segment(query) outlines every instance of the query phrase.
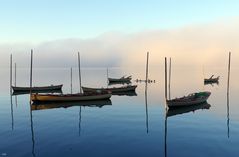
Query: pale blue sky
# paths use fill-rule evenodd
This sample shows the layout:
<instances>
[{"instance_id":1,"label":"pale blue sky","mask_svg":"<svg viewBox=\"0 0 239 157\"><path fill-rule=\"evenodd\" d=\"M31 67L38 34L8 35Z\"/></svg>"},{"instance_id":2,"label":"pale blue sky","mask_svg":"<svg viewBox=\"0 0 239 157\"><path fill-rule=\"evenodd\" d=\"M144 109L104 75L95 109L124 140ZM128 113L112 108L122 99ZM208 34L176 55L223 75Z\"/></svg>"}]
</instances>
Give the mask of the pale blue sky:
<instances>
[{"instance_id":1,"label":"pale blue sky","mask_svg":"<svg viewBox=\"0 0 239 157\"><path fill-rule=\"evenodd\" d=\"M139 32L147 30L172 29L189 25L195 25L223 19L231 18L239 16L239 0L37 0L0 0L0 27L1 33L0 38L0 42L34 42L45 41L68 38L83 38L81 39L93 38L104 33L113 31L126 33Z\"/></svg>"}]
</instances>

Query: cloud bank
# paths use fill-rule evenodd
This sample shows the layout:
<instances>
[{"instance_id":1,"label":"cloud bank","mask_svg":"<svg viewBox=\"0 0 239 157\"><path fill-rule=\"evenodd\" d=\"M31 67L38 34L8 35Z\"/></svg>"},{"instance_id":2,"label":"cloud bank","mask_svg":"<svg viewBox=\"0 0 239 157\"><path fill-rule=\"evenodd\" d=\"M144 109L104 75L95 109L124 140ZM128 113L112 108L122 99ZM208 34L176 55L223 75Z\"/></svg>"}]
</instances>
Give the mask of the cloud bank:
<instances>
[{"instance_id":1,"label":"cloud bank","mask_svg":"<svg viewBox=\"0 0 239 157\"><path fill-rule=\"evenodd\" d=\"M81 53L82 67L108 67L131 66L140 66L145 64L146 52L150 51L150 65L156 65L163 64L163 60L165 56L172 57L176 65L186 65L188 66L197 64L201 65L216 66L225 66L228 53L230 50L235 58L239 57L239 46L236 41L239 41L239 18L232 19L219 21L208 24L194 25L171 30L153 30L140 32L132 34L125 34L117 32L109 32L92 39L61 39L53 41L49 41L36 44L24 43L4 43L0 44L0 51L1 59L0 67L7 67L9 64L9 56L12 52L15 63L16 61L20 67L25 67L29 66L30 58L30 49L34 48L34 67L68 67L77 66L77 51Z\"/></svg>"}]
</instances>

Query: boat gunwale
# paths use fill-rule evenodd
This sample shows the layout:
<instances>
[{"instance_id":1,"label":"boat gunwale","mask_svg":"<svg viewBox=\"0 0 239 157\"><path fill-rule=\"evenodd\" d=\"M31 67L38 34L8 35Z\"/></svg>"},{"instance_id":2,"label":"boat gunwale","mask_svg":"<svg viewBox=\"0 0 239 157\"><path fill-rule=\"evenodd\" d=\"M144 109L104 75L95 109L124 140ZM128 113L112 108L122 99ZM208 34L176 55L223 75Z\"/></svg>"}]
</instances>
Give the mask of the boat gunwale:
<instances>
[{"instance_id":1,"label":"boat gunwale","mask_svg":"<svg viewBox=\"0 0 239 157\"><path fill-rule=\"evenodd\" d=\"M170 107L176 107L189 106L199 104L207 101L207 100L211 94L211 92L206 91L202 93L206 93L207 95L199 97L193 99L193 96L194 98L196 93L188 94L190 95L186 96L182 97L169 100L166 100L167 106Z\"/></svg>"}]
</instances>

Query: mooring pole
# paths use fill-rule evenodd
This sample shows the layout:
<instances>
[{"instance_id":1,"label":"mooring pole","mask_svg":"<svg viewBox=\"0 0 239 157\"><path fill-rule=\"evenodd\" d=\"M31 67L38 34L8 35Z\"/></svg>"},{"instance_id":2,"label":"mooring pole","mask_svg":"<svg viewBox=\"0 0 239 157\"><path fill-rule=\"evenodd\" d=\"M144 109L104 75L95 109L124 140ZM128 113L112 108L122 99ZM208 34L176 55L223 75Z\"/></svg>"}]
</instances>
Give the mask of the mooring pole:
<instances>
[{"instance_id":1,"label":"mooring pole","mask_svg":"<svg viewBox=\"0 0 239 157\"><path fill-rule=\"evenodd\" d=\"M229 56L228 69L228 73L227 88L227 134L229 139L230 135L230 115L229 111L230 113L229 108L229 102L230 104L229 97L229 90L230 86L229 88L230 84L230 70L231 56L231 52L229 52Z\"/></svg>"},{"instance_id":2,"label":"mooring pole","mask_svg":"<svg viewBox=\"0 0 239 157\"><path fill-rule=\"evenodd\" d=\"M165 56L165 98L167 101L167 58Z\"/></svg>"},{"instance_id":3,"label":"mooring pole","mask_svg":"<svg viewBox=\"0 0 239 157\"><path fill-rule=\"evenodd\" d=\"M148 62L149 56L149 52L147 52L147 56L146 65L146 80L145 80L147 84L148 80Z\"/></svg>"},{"instance_id":4,"label":"mooring pole","mask_svg":"<svg viewBox=\"0 0 239 157\"><path fill-rule=\"evenodd\" d=\"M12 94L12 53L10 56L10 94Z\"/></svg>"},{"instance_id":5,"label":"mooring pole","mask_svg":"<svg viewBox=\"0 0 239 157\"><path fill-rule=\"evenodd\" d=\"M31 58L30 71L30 96L31 98L32 90L32 72L33 58L33 51L31 48Z\"/></svg>"},{"instance_id":6,"label":"mooring pole","mask_svg":"<svg viewBox=\"0 0 239 157\"><path fill-rule=\"evenodd\" d=\"M168 87L169 91L168 90L169 94L169 99L171 99L171 58L170 56L169 67L169 83Z\"/></svg>"},{"instance_id":7,"label":"mooring pole","mask_svg":"<svg viewBox=\"0 0 239 157\"><path fill-rule=\"evenodd\" d=\"M71 85L70 83L71 89L71 95L72 93L72 66L71 69Z\"/></svg>"},{"instance_id":8,"label":"mooring pole","mask_svg":"<svg viewBox=\"0 0 239 157\"><path fill-rule=\"evenodd\" d=\"M14 84L16 88L16 81L17 83L16 78L16 62L15 65L15 83Z\"/></svg>"},{"instance_id":9,"label":"mooring pole","mask_svg":"<svg viewBox=\"0 0 239 157\"><path fill-rule=\"evenodd\" d=\"M229 52L229 56L228 69L228 74L227 87L227 93L229 93L229 89L230 77L230 70L231 56L231 52Z\"/></svg>"},{"instance_id":10,"label":"mooring pole","mask_svg":"<svg viewBox=\"0 0 239 157\"><path fill-rule=\"evenodd\" d=\"M80 89L80 93L82 93L81 84L81 74L80 61L80 53L78 51L78 62L79 76L79 81Z\"/></svg>"}]
</instances>

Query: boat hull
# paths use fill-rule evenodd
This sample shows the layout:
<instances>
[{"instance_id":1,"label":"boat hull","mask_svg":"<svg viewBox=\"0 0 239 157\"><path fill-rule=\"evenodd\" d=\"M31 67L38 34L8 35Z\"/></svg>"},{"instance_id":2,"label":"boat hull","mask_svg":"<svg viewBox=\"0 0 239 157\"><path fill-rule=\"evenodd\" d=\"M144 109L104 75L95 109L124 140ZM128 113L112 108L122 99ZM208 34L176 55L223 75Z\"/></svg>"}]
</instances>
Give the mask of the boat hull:
<instances>
[{"instance_id":1,"label":"boat hull","mask_svg":"<svg viewBox=\"0 0 239 157\"><path fill-rule=\"evenodd\" d=\"M213 78L215 79L204 79L204 83L215 83L219 81L219 79L217 78Z\"/></svg>"},{"instance_id":2,"label":"boat hull","mask_svg":"<svg viewBox=\"0 0 239 157\"><path fill-rule=\"evenodd\" d=\"M200 104L206 102L211 93L209 92L205 92L206 95L202 97L189 99L180 98L176 99L168 100L166 102L169 108L170 107L181 107L195 105Z\"/></svg>"},{"instance_id":3,"label":"boat hull","mask_svg":"<svg viewBox=\"0 0 239 157\"><path fill-rule=\"evenodd\" d=\"M104 94L72 94L32 94L31 96L31 100L34 102L62 102L79 101L83 101L96 100L100 100L109 99L110 98L112 94L110 93L106 93Z\"/></svg>"},{"instance_id":4,"label":"boat hull","mask_svg":"<svg viewBox=\"0 0 239 157\"><path fill-rule=\"evenodd\" d=\"M138 85L134 85L132 86L119 87L107 88L96 88L82 87L83 91L86 92L94 92L103 90L104 92L104 90L112 92L112 94L122 93L124 92L135 91L135 90L137 86Z\"/></svg>"},{"instance_id":5,"label":"boat hull","mask_svg":"<svg viewBox=\"0 0 239 157\"><path fill-rule=\"evenodd\" d=\"M13 91L16 92L30 92L30 90L34 93L38 92L42 92L47 91L47 92L53 90L61 90L63 85L50 85L52 86L47 86L35 87L29 88L31 87L20 87L12 86Z\"/></svg>"},{"instance_id":6,"label":"boat hull","mask_svg":"<svg viewBox=\"0 0 239 157\"><path fill-rule=\"evenodd\" d=\"M125 82L130 82L132 78L118 78L120 79L114 78L108 78L109 83L116 82L120 82L118 83L122 82L120 83Z\"/></svg>"}]
</instances>

